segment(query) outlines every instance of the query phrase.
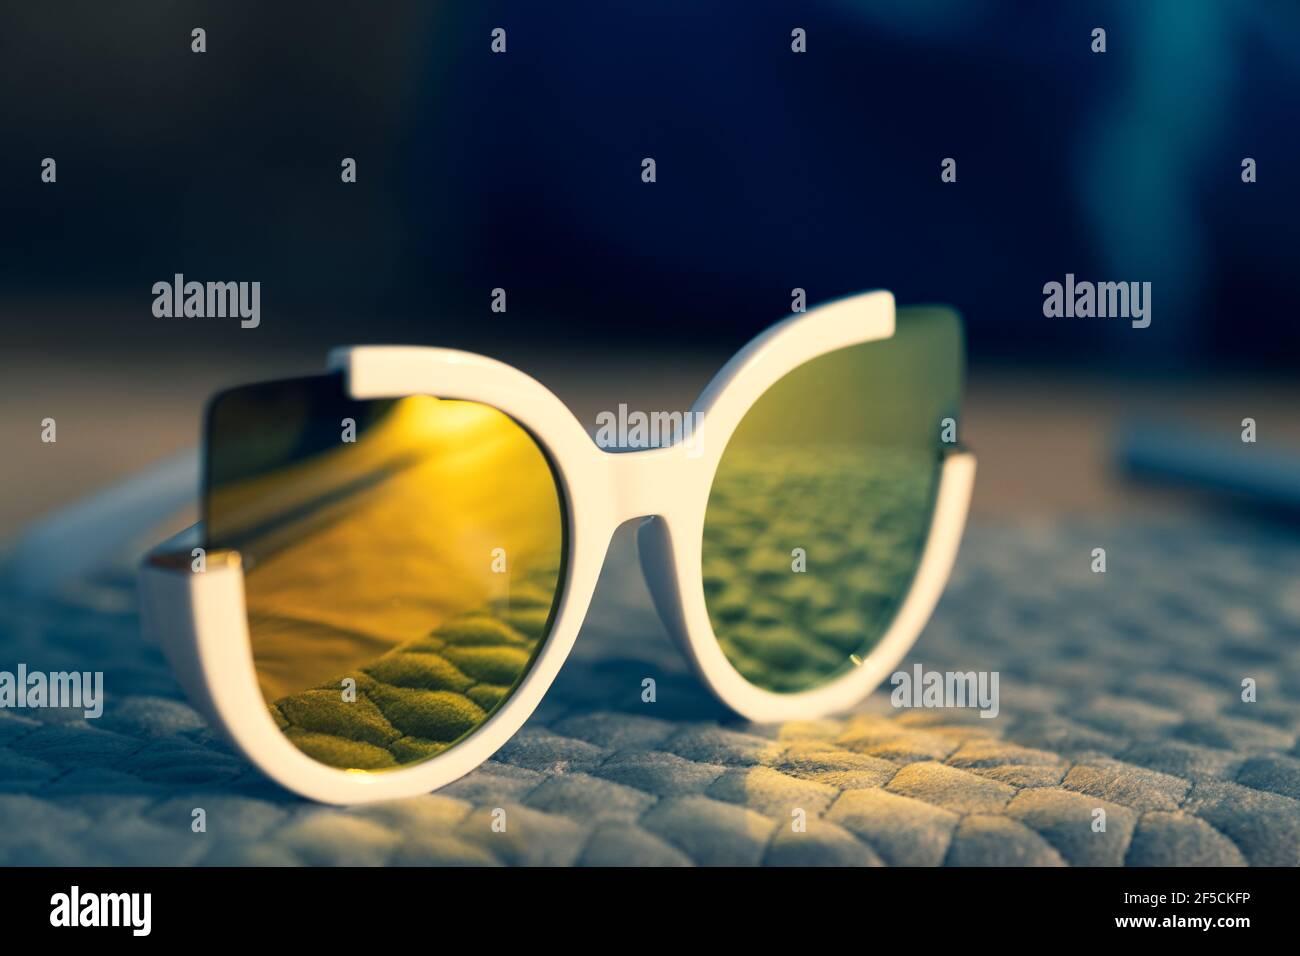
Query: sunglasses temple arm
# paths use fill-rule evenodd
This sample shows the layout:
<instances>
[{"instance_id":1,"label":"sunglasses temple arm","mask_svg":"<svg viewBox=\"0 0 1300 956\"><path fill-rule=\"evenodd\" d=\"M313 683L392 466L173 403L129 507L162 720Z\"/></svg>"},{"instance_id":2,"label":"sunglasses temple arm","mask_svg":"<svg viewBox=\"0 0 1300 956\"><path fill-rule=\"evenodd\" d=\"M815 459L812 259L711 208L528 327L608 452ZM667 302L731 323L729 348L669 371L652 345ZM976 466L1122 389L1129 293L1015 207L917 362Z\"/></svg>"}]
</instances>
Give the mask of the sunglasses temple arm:
<instances>
[{"instance_id":1,"label":"sunglasses temple arm","mask_svg":"<svg viewBox=\"0 0 1300 956\"><path fill-rule=\"evenodd\" d=\"M5 575L20 592L37 597L57 594L70 584L118 561L127 547L134 548L132 564L152 542L146 537L168 523L167 533L193 522L200 481L200 455L195 448L162 461L138 474L64 508L28 527L17 539L5 560Z\"/></svg>"}]
</instances>

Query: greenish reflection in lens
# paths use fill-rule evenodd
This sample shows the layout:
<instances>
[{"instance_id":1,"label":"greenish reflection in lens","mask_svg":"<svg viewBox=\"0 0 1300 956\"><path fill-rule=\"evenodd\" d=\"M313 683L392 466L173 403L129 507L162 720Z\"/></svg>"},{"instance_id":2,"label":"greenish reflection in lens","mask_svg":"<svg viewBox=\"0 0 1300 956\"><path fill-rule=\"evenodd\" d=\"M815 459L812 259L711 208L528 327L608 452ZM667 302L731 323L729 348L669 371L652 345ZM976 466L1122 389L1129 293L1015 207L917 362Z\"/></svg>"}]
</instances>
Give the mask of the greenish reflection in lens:
<instances>
[{"instance_id":1,"label":"greenish reflection in lens","mask_svg":"<svg viewBox=\"0 0 1300 956\"><path fill-rule=\"evenodd\" d=\"M563 502L549 459L527 431L501 411L478 403L413 396L397 400L355 401L346 396L340 375L245 386L219 395L209 409L204 513L209 548L231 548L242 554L252 651L260 689L278 726L299 749L324 764L351 770L378 770L410 764L441 753L477 729L511 695L530 668L548 633L562 581L566 526Z\"/></svg>"},{"instance_id":2,"label":"greenish reflection in lens","mask_svg":"<svg viewBox=\"0 0 1300 956\"><path fill-rule=\"evenodd\" d=\"M704 528L702 557L706 603L713 629L730 663L754 685L776 692L799 692L820 686L863 661L887 629L910 585L929 530L941 464L943 418L957 419L964 362L959 320L950 309L900 309L893 338L842 349L805 363L772 386L746 415L727 444L711 489Z\"/></svg>"}]
</instances>

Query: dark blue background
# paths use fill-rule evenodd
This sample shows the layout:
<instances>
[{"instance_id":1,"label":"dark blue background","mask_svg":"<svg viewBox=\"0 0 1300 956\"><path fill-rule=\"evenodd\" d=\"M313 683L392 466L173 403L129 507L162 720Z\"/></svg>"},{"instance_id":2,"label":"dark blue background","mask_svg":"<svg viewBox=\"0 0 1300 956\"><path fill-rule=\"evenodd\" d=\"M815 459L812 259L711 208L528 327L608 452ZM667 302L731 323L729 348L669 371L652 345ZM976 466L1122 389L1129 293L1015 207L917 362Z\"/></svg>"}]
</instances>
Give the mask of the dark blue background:
<instances>
[{"instance_id":1,"label":"dark blue background","mask_svg":"<svg viewBox=\"0 0 1300 956\"><path fill-rule=\"evenodd\" d=\"M487 348L505 336L539 342L737 345L787 311L792 286L807 288L810 303L875 286L893 289L901 302L950 302L966 314L973 357L1112 366L1133 371L1187 367L1295 369L1300 342L1296 273L1300 6L1289 4L1146 0L1142 3L770 2L565 3L259 6L50 4L0 14L5 133L0 158L0 304L70 295L82 304L63 319L71 332L96 321L94 303L124 302L147 318L151 283L179 271L195 279L261 280L267 340L328 331L356 340L380 337ZM1082 279L1153 282L1152 327L1138 332L1123 321L1044 319L1041 286L1070 272ZM39 161L49 154L60 162L57 189L39 183ZM341 157L358 158L360 183L339 183ZM508 289L508 314L488 312L492 287ZM489 53L492 27L508 29L508 54ZM191 27L208 29L208 53L189 52ZM1240 182L1242 157L1258 159L1259 183ZM1108 29L1108 53L1090 53L1092 27ZM958 159L958 183L940 183L940 160ZM808 30L808 54L790 52L792 27ZM640 160L657 159L658 183L640 182Z\"/></svg>"}]
</instances>

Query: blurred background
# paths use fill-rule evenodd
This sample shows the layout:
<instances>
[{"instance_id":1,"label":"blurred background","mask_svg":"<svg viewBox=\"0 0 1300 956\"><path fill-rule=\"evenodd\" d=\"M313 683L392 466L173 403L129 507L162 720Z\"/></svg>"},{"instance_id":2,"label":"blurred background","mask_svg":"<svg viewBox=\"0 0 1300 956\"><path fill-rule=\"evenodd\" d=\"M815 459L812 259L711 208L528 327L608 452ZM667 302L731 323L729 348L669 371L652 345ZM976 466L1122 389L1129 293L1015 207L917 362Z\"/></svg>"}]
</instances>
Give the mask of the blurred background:
<instances>
[{"instance_id":1,"label":"blurred background","mask_svg":"<svg viewBox=\"0 0 1300 956\"><path fill-rule=\"evenodd\" d=\"M290 5L47 3L8 6L0 16L0 387L0 533L196 441L204 399L220 386L320 369L328 346L359 342L435 343L491 353L545 380L591 428L601 408L685 408L729 354L789 310L792 287L806 288L809 305L868 288L890 288L901 303L950 302L966 316L971 376L963 438L981 455L976 517L1180 508L1187 499L1123 480L1124 430L1130 422L1181 423L1193 437L1240 453L1241 419L1254 417L1273 485L1286 485L1287 448L1300 444L1297 124L1300 6L1191 0L1033 4L944 0L669 3ZM246 331L233 319L155 319L151 285L178 272L193 280L262 282L262 326ZM1042 286L1070 272L1082 279L1152 282L1151 327L1133 330L1126 320L1044 318ZM40 444L40 419L58 420L58 444ZM507 54L490 53L492 28L506 29ZM57 159L57 184L41 183L42 158ZM358 182L339 181L343 157L357 160ZM1258 161L1258 183L1241 182L1242 158ZM944 157L957 159L957 183L939 181ZM1093 27L1107 29L1107 53L1091 53ZM791 53L793 28L807 30L807 54ZM207 53L190 52L193 28L207 30ZM641 182L642 158L657 160L657 183ZM490 311L494 287L507 290L508 312Z\"/></svg>"}]
</instances>

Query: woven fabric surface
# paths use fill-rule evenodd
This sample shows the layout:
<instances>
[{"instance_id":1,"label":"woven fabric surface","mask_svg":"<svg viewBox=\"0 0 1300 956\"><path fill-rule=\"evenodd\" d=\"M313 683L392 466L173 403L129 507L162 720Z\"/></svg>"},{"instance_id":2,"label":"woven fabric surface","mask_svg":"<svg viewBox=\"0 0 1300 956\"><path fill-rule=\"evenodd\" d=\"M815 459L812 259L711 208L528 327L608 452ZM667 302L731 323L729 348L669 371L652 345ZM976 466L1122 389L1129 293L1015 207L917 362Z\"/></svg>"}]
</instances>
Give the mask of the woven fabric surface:
<instances>
[{"instance_id":1,"label":"woven fabric surface","mask_svg":"<svg viewBox=\"0 0 1300 956\"><path fill-rule=\"evenodd\" d=\"M886 686L849 716L766 727L739 722L700 686L665 636L649 603L626 531L616 537L594 604L575 650L539 711L491 761L436 794L343 810L302 801L269 782L211 732L183 699L159 652L139 638L132 577L126 565L79 585L64 601L35 601L0 585L0 670L103 670L107 703L98 720L66 711L0 710L0 864L430 864L1297 865L1300 844L1300 550L1293 533L1204 521L971 527L941 607L901 668L999 672L999 714L990 720L969 709L895 709ZM1107 548L1108 572L1091 573L1091 550ZM655 702L642 701L642 681L656 680ZM1255 702L1242 701L1243 679L1257 686ZM192 830L195 808L204 810L206 832ZM1096 810L1105 810L1106 831L1095 832Z\"/></svg>"}]
</instances>

